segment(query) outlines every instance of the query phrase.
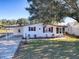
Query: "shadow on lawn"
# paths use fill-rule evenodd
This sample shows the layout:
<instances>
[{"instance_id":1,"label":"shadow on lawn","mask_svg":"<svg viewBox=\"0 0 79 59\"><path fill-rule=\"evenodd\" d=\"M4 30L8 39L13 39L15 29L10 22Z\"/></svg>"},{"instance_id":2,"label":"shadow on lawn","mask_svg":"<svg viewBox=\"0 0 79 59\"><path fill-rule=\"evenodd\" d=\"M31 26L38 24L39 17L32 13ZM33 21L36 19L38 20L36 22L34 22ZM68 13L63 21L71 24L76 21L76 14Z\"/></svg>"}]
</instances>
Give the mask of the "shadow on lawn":
<instances>
[{"instance_id":1,"label":"shadow on lawn","mask_svg":"<svg viewBox=\"0 0 79 59\"><path fill-rule=\"evenodd\" d=\"M22 45L20 50L19 51L17 55L14 59L79 59L79 50L78 52L79 48L79 42L52 42L44 41L40 41L38 42L34 42L24 45Z\"/></svg>"}]
</instances>

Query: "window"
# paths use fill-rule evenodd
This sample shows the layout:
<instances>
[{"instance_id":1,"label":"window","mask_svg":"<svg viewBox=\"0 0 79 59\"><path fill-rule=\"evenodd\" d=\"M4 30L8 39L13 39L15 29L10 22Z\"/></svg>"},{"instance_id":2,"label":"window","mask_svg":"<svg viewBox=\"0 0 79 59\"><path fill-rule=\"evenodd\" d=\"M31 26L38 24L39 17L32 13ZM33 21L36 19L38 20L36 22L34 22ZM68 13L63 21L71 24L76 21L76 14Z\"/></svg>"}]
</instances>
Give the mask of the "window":
<instances>
[{"instance_id":1,"label":"window","mask_svg":"<svg viewBox=\"0 0 79 59\"><path fill-rule=\"evenodd\" d=\"M53 32L53 27L50 27L49 30L49 32Z\"/></svg>"},{"instance_id":2,"label":"window","mask_svg":"<svg viewBox=\"0 0 79 59\"><path fill-rule=\"evenodd\" d=\"M62 30L63 34L65 32L65 28L63 26Z\"/></svg>"},{"instance_id":3,"label":"window","mask_svg":"<svg viewBox=\"0 0 79 59\"><path fill-rule=\"evenodd\" d=\"M29 31L36 31L36 27L29 27Z\"/></svg>"},{"instance_id":4,"label":"window","mask_svg":"<svg viewBox=\"0 0 79 59\"><path fill-rule=\"evenodd\" d=\"M61 27L57 28L56 27L56 31L57 35L59 33L64 33L65 29Z\"/></svg>"},{"instance_id":5,"label":"window","mask_svg":"<svg viewBox=\"0 0 79 59\"><path fill-rule=\"evenodd\" d=\"M62 33L62 28L58 28L60 29L59 32Z\"/></svg>"},{"instance_id":6,"label":"window","mask_svg":"<svg viewBox=\"0 0 79 59\"><path fill-rule=\"evenodd\" d=\"M30 28L29 26L29 30L30 32Z\"/></svg>"},{"instance_id":7,"label":"window","mask_svg":"<svg viewBox=\"0 0 79 59\"><path fill-rule=\"evenodd\" d=\"M43 27L43 32L53 32L53 27L47 28Z\"/></svg>"},{"instance_id":8,"label":"window","mask_svg":"<svg viewBox=\"0 0 79 59\"><path fill-rule=\"evenodd\" d=\"M33 31L36 31L36 27L35 28L34 26Z\"/></svg>"},{"instance_id":9,"label":"window","mask_svg":"<svg viewBox=\"0 0 79 59\"><path fill-rule=\"evenodd\" d=\"M49 32L51 32L51 28L49 28Z\"/></svg>"},{"instance_id":10,"label":"window","mask_svg":"<svg viewBox=\"0 0 79 59\"><path fill-rule=\"evenodd\" d=\"M59 28L56 28L56 32L58 35L59 31Z\"/></svg>"},{"instance_id":11,"label":"window","mask_svg":"<svg viewBox=\"0 0 79 59\"><path fill-rule=\"evenodd\" d=\"M41 28L38 29L41 30Z\"/></svg>"},{"instance_id":12,"label":"window","mask_svg":"<svg viewBox=\"0 0 79 59\"><path fill-rule=\"evenodd\" d=\"M43 27L43 33L45 33L45 27Z\"/></svg>"},{"instance_id":13,"label":"window","mask_svg":"<svg viewBox=\"0 0 79 59\"><path fill-rule=\"evenodd\" d=\"M19 28L18 31L19 32L21 32Z\"/></svg>"},{"instance_id":14,"label":"window","mask_svg":"<svg viewBox=\"0 0 79 59\"><path fill-rule=\"evenodd\" d=\"M53 27L51 27L51 32L53 32Z\"/></svg>"}]
</instances>

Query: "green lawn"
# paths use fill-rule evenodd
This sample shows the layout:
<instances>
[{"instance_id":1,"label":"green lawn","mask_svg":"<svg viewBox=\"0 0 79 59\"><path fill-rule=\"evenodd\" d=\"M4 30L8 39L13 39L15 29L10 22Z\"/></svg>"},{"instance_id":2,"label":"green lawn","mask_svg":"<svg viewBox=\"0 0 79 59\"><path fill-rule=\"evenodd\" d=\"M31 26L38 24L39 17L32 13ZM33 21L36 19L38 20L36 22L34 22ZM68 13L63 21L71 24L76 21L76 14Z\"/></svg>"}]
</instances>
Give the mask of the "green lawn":
<instances>
[{"instance_id":1,"label":"green lawn","mask_svg":"<svg viewBox=\"0 0 79 59\"><path fill-rule=\"evenodd\" d=\"M78 38L65 37L70 39L71 40L64 39L66 40L59 39L59 38L55 40L56 39L52 40L54 39L50 39L46 41L41 40L33 41L27 44L21 46L18 52L19 53L14 56L17 56L13 59L79 59L79 43Z\"/></svg>"},{"instance_id":2,"label":"green lawn","mask_svg":"<svg viewBox=\"0 0 79 59\"><path fill-rule=\"evenodd\" d=\"M79 41L79 38L72 36L66 36L62 38L56 38L52 39L52 38L48 40L54 41L58 41L62 42L60 41L65 42L75 42Z\"/></svg>"}]
</instances>

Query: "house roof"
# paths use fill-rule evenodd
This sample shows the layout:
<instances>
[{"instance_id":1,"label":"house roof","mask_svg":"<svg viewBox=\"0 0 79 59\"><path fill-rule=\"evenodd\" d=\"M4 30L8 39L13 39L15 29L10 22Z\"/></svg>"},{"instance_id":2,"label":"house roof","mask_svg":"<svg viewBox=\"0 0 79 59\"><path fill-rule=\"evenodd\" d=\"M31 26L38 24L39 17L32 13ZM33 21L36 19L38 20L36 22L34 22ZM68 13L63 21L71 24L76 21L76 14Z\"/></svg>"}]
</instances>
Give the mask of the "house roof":
<instances>
[{"instance_id":1,"label":"house roof","mask_svg":"<svg viewBox=\"0 0 79 59\"><path fill-rule=\"evenodd\" d=\"M24 26L26 26L37 25L48 25L53 26L62 27L66 27L66 25L56 24L47 24L40 23L36 24L29 24Z\"/></svg>"},{"instance_id":2,"label":"house roof","mask_svg":"<svg viewBox=\"0 0 79 59\"><path fill-rule=\"evenodd\" d=\"M60 25L50 24L46 24L49 25L59 27L68 27L64 25Z\"/></svg>"},{"instance_id":3,"label":"house roof","mask_svg":"<svg viewBox=\"0 0 79 59\"><path fill-rule=\"evenodd\" d=\"M23 26L13 25L7 25L3 27L6 28L12 28L21 27Z\"/></svg>"},{"instance_id":4,"label":"house roof","mask_svg":"<svg viewBox=\"0 0 79 59\"><path fill-rule=\"evenodd\" d=\"M6 28L12 28L21 27L34 25L46 25L50 26L48 25L53 26L62 27L66 27L66 25L56 24L47 24L39 23L37 24L31 24L19 26L20 25L7 25L3 27Z\"/></svg>"}]
</instances>

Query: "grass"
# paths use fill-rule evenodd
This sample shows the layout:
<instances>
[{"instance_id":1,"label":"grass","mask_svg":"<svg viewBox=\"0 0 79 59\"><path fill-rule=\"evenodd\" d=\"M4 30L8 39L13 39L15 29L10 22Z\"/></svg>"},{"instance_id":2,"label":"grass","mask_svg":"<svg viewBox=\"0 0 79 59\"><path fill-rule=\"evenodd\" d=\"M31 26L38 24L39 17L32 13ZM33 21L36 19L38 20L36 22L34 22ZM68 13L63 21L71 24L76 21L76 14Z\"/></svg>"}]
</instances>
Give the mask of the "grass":
<instances>
[{"instance_id":1,"label":"grass","mask_svg":"<svg viewBox=\"0 0 79 59\"><path fill-rule=\"evenodd\" d=\"M58 41L69 42L75 42L79 41L79 38L71 36L66 36L63 38L58 38L50 39L48 40L54 41Z\"/></svg>"},{"instance_id":2,"label":"grass","mask_svg":"<svg viewBox=\"0 0 79 59\"><path fill-rule=\"evenodd\" d=\"M51 39L43 41L45 40L39 40L33 41L27 44L23 45L21 45L19 50L18 51L18 52L13 59L79 59L79 39L75 37L73 37L69 36L71 37L67 36L66 37L61 39L59 38Z\"/></svg>"},{"instance_id":3,"label":"grass","mask_svg":"<svg viewBox=\"0 0 79 59\"><path fill-rule=\"evenodd\" d=\"M6 29L0 29L0 33L4 33L9 32L9 33L14 31Z\"/></svg>"}]
</instances>

